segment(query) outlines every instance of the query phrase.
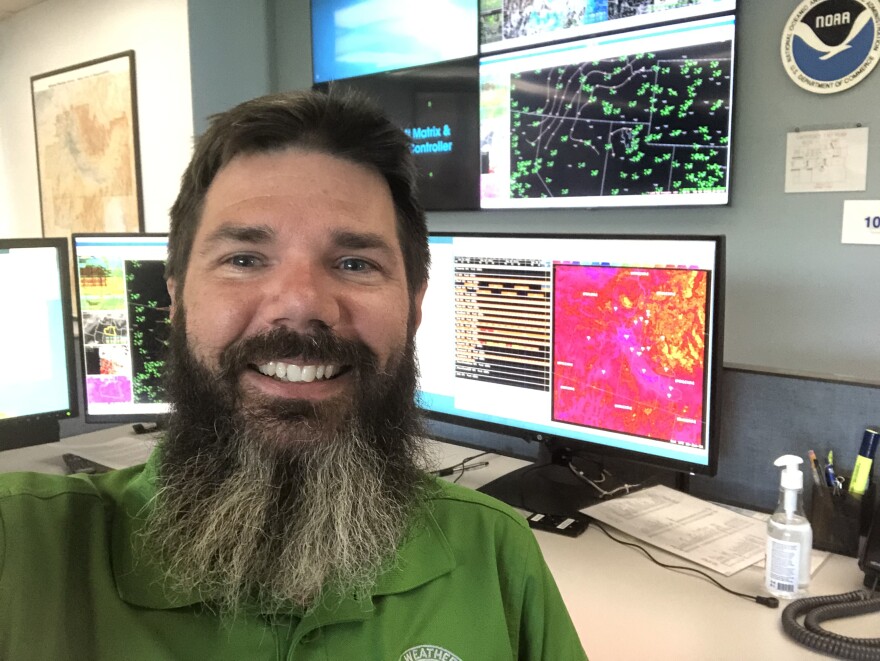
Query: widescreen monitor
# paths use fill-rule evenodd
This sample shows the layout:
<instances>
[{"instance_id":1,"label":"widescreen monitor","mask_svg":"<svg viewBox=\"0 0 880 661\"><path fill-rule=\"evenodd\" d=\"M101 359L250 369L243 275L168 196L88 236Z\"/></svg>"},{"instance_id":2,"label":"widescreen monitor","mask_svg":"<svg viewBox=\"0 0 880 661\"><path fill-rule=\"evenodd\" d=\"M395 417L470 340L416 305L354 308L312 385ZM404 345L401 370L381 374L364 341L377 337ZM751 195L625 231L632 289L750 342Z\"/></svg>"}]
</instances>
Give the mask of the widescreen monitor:
<instances>
[{"instance_id":1,"label":"widescreen monitor","mask_svg":"<svg viewBox=\"0 0 880 661\"><path fill-rule=\"evenodd\" d=\"M68 240L63 238L36 238L32 239L0 239L0 307L4 312L4 323L0 324L0 450L58 440L60 435L58 421L78 416L70 279L69 275Z\"/></svg>"},{"instance_id":2,"label":"widescreen monitor","mask_svg":"<svg viewBox=\"0 0 880 661\"><path fill-rule=\"evenodd\" d=\"M680 473L712 475L717 469L724 293L724 237L718 236L612 235L561 236L522 234L432 233L430 279L416 341L421 376L419 402L430 419L552 444L572 452L627 459Z\"/></svg>"},{"instance_id":3,"label":"widescreen monitor","mask_svg":"<svg viewBox=\"0 0 880 661\"><path fill-rule=\"evenodd\" d=\"M85 422L160 421L170 410L163 384L165 354L170 327L170 298L165 285L164 268L167 255L167 234L74 234L73 240L76 286L79 308Z\"/></svg>"},{"instance_id":4,"label":"widescreen monitor","mask_svg":"<svg viewBox=\"0 0 880 661\"><path fill-rule=\"evenodd\" d=\"M313 82L317 83L446 61L476 55L478 51L478 8L476 0L420 0L416 3L393 0L311 0L311 23Z\"/></svg>"},{"instance_id":5,"label":"widescreen monitor","mask_svg":"<svg viewBox=\"0 0 880 661\"><path fill-rule=\"evenodd\" d=\"M722 205L728 202L733 84L735 18L732 14L481 57L480 67L481 208L524 209L578 207L641 207L701 205Z\"/></svg>"},{"instance_id":6,"label":"widescreen monitor","mask_svg":"<svg viewBox=\"0 0 880 661\"><path fill-rule=\"evenodd\" d=\"M581 0L577 2L570 0L480 0L480 50L481 54L530 47L553 42L602 33L617 32L645 27L662 23L687 20L721 12L733 11L736 7L736 0Z\"/></svg>"},{"instance_id":7,"label":"widescreen monitor","mask_svg":"<svg viewBox=\"0 0 880 661\"><path fill-rule=\"evenodd\" d=\"M317 89L327 91L356 90L374 101L410 136L419 176L418 185L420 201L426 210L479 210L480 152L479 137L479 86L477 57L471 57L447 62L358 77L316 85Z\"/></svg>"}]
</instances>

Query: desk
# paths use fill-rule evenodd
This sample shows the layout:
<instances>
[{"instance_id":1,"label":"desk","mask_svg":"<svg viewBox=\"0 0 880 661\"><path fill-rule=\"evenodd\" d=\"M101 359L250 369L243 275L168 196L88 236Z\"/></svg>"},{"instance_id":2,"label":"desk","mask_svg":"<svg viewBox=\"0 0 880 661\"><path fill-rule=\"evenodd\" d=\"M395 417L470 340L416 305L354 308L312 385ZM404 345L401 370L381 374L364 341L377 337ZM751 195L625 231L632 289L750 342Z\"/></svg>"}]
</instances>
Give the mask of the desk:
<instances>
[{"instance_id":1,"label":"desk","mask_svg":"<svg viewBox=\"0 0 880 661\"><path fill-rule=\"evenodd\" d=\"M780 616L785 603L774 610L726 593L702 578L665 569L650 562L640 551L614 543L599 530L592 527L576 539L538 531L536 535L591 661L705 661L741 661L745 659L772 659L778 661L829 658L796 644L782 630ZM65 468L60 454L92 445L96 447L131 433L130 427L103 430L51 444L0 452L0 472L23 470L62 473ZM862 575L855 559L832 554L813 576L810 593L814 595L842 593L861 588ZM457 483L474 488L525 464L519 460L490 454L488 467L463 473ZM825 624L827 628L842 634L860 637L875 636L880 629L880 613ZM762 595L763 571L753 566L729 578L715 577L723 584L736 591ZM431 442L433 467L448 466L476 453L471 449ZM651 553L660 560L684 565L684 561L654 548ZM137 445L136 452L141 452L146 439L132 435L132 443Z\"/></svg>"},{"instance_id":2,"label":"desk","mask_svg":"<svg viewBox=\"0 0 880 661\"><path fill-rule=\"evenodd\" d=\"M615 543L599 530L592 527L576 539L537 530L536 536L591 661L738 661L757 659L779 661L830 658L795 643L782 629L781 614L787 602L782 600L777 610L728 594L699 576L675 572L655 565L638 550ZM814 574L809 595L840 594L861 588L863 576L854 558L831 554ZM475 488L527 463L511 458L492 455L488 468L464 472L457 483ZM875 637L880 629L880 613L825 624L826 629L854 637ZM746 594L768 594L763 591L763 568L751 567L730 577L714 575L723 585ZM445 467L474 454L474 450L438 444L435 456ZM676 556L651 548L652 556L671 564L689 564ZM626 538L624 534L611 530L615 536Z\"/></svg>"}]
</instances>

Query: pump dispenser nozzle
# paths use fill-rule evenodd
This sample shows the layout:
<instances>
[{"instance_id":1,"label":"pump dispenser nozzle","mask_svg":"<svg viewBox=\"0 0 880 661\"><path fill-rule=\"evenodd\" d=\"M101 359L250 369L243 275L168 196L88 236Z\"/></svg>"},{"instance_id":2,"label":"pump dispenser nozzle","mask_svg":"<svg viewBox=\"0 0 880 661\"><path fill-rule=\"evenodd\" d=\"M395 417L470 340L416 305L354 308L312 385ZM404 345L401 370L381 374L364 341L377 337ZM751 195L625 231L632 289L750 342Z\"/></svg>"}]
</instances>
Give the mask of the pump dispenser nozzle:
<instances>
[{"instance_id":1,"label":"pump dispenser nozzle","mask_svg":"<svg viewBox=\"0 0 880 661\"><path fill-rule=\"evenodd\" d=\"M803 459L796 455L787 454L782 456L775 460L774 464L778 467L785 467L781 474L781 487L784 489L803 489L803 473L798 467L803 463Z\"/></svg>"}]
</instances>

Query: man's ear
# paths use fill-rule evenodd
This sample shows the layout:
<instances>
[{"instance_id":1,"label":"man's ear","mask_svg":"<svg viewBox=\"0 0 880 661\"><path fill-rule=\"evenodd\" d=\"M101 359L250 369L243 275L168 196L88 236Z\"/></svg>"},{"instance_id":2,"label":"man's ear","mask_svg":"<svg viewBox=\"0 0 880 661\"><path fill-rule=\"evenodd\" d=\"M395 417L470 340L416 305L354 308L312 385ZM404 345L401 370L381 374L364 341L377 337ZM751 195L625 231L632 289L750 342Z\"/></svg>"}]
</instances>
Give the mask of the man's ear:
<instances>
[{"instance_id":1,"label":"man's ear","mask_svg":"<svg viewBox=\"0 0 880 661\"><path fill-rule=\"evenodd\" d=\"M414 297L413 302L413 310L412 314L413 328L413 333L418 329L422 319L422 305L427 287L427 281L421 287Z\"/></svg>"},{"instance_id":2,"label":"man's ear","mask_svg":"<svg viewBox=\"0 0 880 661\"><path fill-rule=\"evenodd\" d=\"M171 301L170 312L170 316L172 320L177 306L176 289L176 280L172 277L166 280L166 287L170 297Z\"/></svg>"}]
</instances>

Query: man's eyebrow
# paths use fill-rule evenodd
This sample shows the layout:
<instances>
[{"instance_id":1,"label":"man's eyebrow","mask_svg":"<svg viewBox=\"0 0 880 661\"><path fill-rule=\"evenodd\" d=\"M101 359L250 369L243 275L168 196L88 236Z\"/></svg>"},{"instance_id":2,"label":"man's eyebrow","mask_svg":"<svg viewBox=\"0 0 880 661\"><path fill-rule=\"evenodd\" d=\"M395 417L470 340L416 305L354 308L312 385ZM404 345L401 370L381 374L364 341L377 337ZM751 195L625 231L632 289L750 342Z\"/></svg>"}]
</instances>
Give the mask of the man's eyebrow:
<instances>
[{"instance_id":1,"label":"man's eyebrow","mask_svg":"<svg viewBox=\"0 0 880 661\"><path fill-rule=\"evenodd\" d=\"M246 225L224 224L206 237L205 242L205 247L209 248L215 245L228 242L258 244L265 244L271 242L275 236L275 231L267 225Z\"/></svg>"},{"instance_id":2,"label":"man's eyebrow","mask_svg":"<svg viewBox=\"0 0 880 661\"><path fill-rule=\"evenodd\" d=\"M385 237L377 233L348 231L344 230L334 230L331 235L334 244L342 248L353 249L357 250L364 249L378 249L387 252L394 252L395 247L389 244Z\"/></svg>"}]
</instances>

